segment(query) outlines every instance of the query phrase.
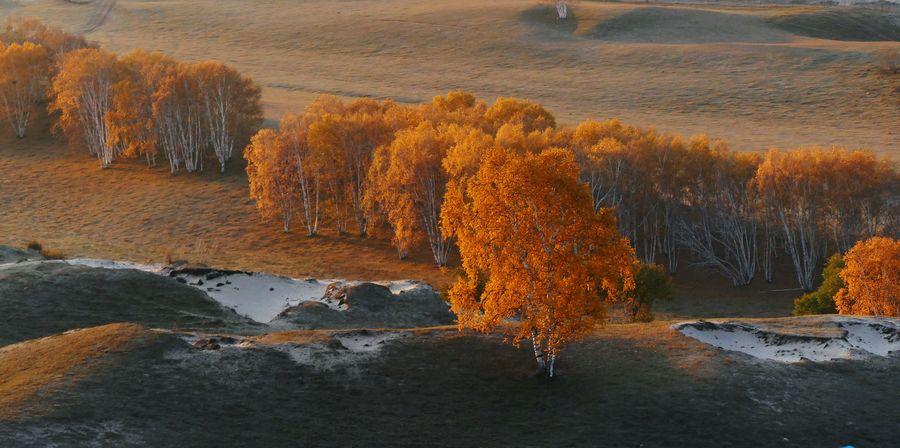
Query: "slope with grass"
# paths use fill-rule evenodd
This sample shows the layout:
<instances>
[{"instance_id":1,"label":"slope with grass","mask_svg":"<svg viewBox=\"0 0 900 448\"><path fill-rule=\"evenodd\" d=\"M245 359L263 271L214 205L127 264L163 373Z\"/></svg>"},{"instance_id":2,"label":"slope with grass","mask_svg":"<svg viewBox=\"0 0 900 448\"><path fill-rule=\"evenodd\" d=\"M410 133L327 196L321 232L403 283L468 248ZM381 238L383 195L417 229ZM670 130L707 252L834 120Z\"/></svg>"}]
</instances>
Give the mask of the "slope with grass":
<instances>
[{"instance_id":1,"label":"slope with grass","mask_svg":"<svg viewBox=\"0 0 900 448\"><path fill-rule=\"evenodd\" d=\"M319 92L348 97L375 96L417 103L452 89L468 89L481 97L516 96L531 98L553 109L564 122L610 117L684 133L707 132L745 150L813 144L868 147L881 152L897 151L899 110L892 82L874 73L872 51L896 47L898 5L871 7L678 5L580 2L573 7L573 20L562 23L554 18L551 5L537 6L533 0L422 2L407 0L304 1L174 0L153 1L119 0L88 37L119 53L138 47L159 50L188 61L213 57L232 64L262 84L269 119L300 108ZM103 2L81 5L51 0L0 4L0 14L34 15L71 30L85 29Z\"/></svg>"},{"instance_id":2,"label":"slope with grass","mask_svg":"<svg viewBox=\"0 0 900 448\"><path fill-rule=\"evenodd\" d=\"M56 446L313 446L643 446L648 447L679 446L689 439L693 447L746 446L887 446L894 440L898 429L892 398L883 391L899 388L896 357L857 362L781 364L723 352L680 335L664 323L608 326L566 350L559 378L550 384L533 376L529 349L501 345L500 337L458 334L453 330L408 331L379 345L378 355L358 357L352 349L325 342L337 338L350 345L353 334L293 333L211 350L194 349L176 335L160 334L149 343L134 345L92 375L46 397L54 412L0 422L0 438L21 447ZM29 363L25 374L37 372Z\"/></svg>"},{"instance_id":3,"label":"slope with grass","mask_svg":"<svg viewBox=\"0 0 900 448\"><path fill-rule=\"evenodd\" d=\"M218 304L201 291L165 277L134 270L113 270L75 266L55 261L27 262L0 267L0 346L29 339L51 335L63 331L117 322L132 322L154 327L236 330L254 328L255 324Z\"/></svg>"}]
</instances>

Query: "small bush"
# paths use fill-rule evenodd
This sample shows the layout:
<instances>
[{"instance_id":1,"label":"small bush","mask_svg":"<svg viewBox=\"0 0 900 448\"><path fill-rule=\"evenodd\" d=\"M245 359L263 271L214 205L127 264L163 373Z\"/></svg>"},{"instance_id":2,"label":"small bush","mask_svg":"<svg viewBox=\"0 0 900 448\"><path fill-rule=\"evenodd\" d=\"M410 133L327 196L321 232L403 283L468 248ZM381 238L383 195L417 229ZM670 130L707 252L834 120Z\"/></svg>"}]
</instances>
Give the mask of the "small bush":
<instances>
[{"instance_id":1,"label":"small bush","mask_svg":"<svg viewBox=\"0 0 900 448\"><path fill-rule=\"evenodd\" d=\"M832 314L837 312L834 299L835 294L844 287L844 283L840 276L840 271L846 266L840 253L836 253L830 257L824 268L822 273L823 281L822 285L815 291L803 295L795 300L793 315Z\"/></svg>"},{"instance_id":2,"label":"small bush","mask_svg":"<svg viewBox=\"0 0 900 448\"><path fill-rule=\"evenodd\" d=\"M878 71L884 75L893 75L900 74L900 49L886 49L875 53L875 61Z\"/></svg>"},{"instance_id":3,"label":"small bush","mask_svg":"<svg viewBox=\"0 0 900 448\"><path fill-rule=\"evenodd\" d=\"M63 252L46 248L44 246L41 242L35 241L31 241L27 243L26 248L31 251L39 253L46 259L55 260L59 260L67 258L67 255Z\"/></svg>"},{"instance_id":4,"label":"small bush","mask_svg":"<svg viewBox=\"0 0 900 448\"><path fill-rule=\"evenodd\" d=\"M642 264L635 275L635 290L630 294L626 305L626 309L632 321L641 322L650 322L655 318L651 307L656 300L670 300L674 294L671 277L661 266Z\"/></svg>"}]
</instances>

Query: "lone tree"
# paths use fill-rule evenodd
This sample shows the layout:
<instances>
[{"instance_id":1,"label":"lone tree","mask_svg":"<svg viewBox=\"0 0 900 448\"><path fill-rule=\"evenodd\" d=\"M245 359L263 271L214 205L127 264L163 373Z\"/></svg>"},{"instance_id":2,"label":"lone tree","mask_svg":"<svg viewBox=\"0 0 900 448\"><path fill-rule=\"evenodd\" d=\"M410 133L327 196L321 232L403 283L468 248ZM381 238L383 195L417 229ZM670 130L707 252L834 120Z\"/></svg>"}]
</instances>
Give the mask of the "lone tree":
<instances>
[{"instance_id":1,"label":"lone tree","mask_svg":"<svg viewBox=\"0 0 900 448\"><path fill-rule=\"evenodd\" d=\"M468 184L466 200L448 203L448 207L463 210L446 210L455 223L443 227L457 238L465 274L450 290L449 296L460 326L487 332L512 319L519 324L509 326L515 343L531 338L538 367L549 377L554 377L555 362L563 345L584 335L605 318L605 301L620 297L623 292L633 289L634 254L627 241L617 231L613 213L605 208L595 213L588 186L579 181L579 169L571 152L563 149L548 149L537 154L529 153L521 155L503 148L494 148L487 153L477 173Z\"/></svg>"}]
</instances>

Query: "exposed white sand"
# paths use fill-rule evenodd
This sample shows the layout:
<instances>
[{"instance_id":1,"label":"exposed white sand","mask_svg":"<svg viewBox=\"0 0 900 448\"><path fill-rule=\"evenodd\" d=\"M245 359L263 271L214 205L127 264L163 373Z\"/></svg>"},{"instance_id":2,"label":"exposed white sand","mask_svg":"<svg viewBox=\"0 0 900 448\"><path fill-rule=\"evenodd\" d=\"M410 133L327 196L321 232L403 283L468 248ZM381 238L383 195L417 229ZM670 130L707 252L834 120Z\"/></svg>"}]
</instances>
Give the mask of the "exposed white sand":
<instances>
[{"instance_id":1,"label":"exposed white sand","mask_svg":"<svg viewBox=\"0 0 900 448\"><path fill-rule=\"evenodd\" d=\"M348 285L358 284L358 281L346 281L335 279L298 279L265 273L247 272L231 272L223 271L221 275L211 278L206 275L177 274L173 276L182 279L186 284L201 290L224 306L233 309L240 314L262 323L268 323L287 308L309 301L320 302L335 310L345 310L347 306L324 298L325 291L329 284L337 282ZM143 264L131 262L88 258L74 258L63 261L68 264L107 269L133 269L165 276L169 276L170 271L167 266L159 264ZM423 289L431 290L431 286L423 282L411 280L399 280L395 281L376 281L372 282L388 287L393 294ZM37 263L58 261L36 261Z\"/></svg>"},{"instance_id":2,"label":"exposed white sand","mask_svg":"<svg viewBox=\"0 0 900 448\"><path fill-rule=\"evenodd\" d=\"M826 319L825 323L843 330L838 337L792 334L764 329L752 324L740 322L687 322L678 324L672 327L685 335L707 344L727 350L745 353L758 358L783 362L818 361L826 361L838 359L860 359L875 355L880 356L889 356L893 352L900 352L900 319L834 316Z\"/></svg>"},{"instance_id":3,"label":"exposed white sand","mask_svg":"<svg viewBox=\"0 0 900 448\"><path fill-rule=\"evenodd\" d=\"M63 260L67 263L74 265L78 265L97 268L114 269L132 269L154 273L160 273L165 267L165 265L157 264L142 264L124 261L118 261L101 259L83 258L74 258Z\"/></svg>"}]
</instances>

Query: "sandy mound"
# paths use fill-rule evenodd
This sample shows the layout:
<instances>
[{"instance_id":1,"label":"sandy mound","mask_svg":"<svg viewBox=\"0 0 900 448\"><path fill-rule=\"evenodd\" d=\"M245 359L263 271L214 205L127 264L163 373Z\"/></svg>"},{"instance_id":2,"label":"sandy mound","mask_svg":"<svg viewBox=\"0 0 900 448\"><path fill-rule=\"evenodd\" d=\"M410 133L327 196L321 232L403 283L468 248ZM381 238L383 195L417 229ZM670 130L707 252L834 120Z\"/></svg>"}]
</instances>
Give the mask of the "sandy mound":
<instances>
[{"instance_id":1,"label":"sandy mound","mask_svg":"<svg viewBox=\"0 0 900 448\"><path fill-rule=\"evenodd\" d=\"M149 327L193 329L223 329L235 330L252 325L252 322L223 307L200 291L163 276L131 269L108 269L92 268L54 261L41 261L5 265L0 268L0 345L46 336L68 330L118 322L135 322Z\"/></svg>"},{"instance_id":2,"label":"sandy mound","mask_svg":"<svg viewBox=\"0 0 900 448\"><path fill-rule=\"evenodd\" d=\"M29 408L31 413L42 411L39 401L42 396L46 396L54 390L75 382L95 369L112 354L144 343L154 335L139 325L129 324L112 324L94 328L74 330L62 334L19 343L0 348L0 419L15 419Z\"/></svg>"},{"instance_id":3,"label":"sandy mound","mask_svg":"<svg viewBox=\"0 0 900 448\"><path fill-rule=\"evenodd\" d=\"M900 319L839 316L822 316L807 318L787 318L746 322L736 321L702 321L677 324L673 328L688 336L710 345L727 350L745 353L757 358L783 362L826 361L841 359L864 359L874 356L891 356L895 353L900 353Z\"/></svg>"}]
</instances>

